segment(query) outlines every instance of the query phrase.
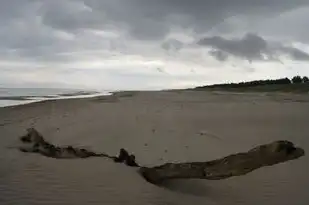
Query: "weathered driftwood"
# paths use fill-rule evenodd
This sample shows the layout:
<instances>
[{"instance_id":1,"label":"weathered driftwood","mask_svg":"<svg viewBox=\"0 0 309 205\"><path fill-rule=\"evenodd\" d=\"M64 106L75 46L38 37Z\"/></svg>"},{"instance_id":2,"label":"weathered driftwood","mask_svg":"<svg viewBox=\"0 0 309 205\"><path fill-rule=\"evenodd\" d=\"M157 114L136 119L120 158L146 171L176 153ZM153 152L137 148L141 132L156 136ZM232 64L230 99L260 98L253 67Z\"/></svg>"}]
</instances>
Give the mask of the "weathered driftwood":
<instances>
[{"instance_id":1,"label":"weathered driftwood","mask_svg":"<svg viewBox=\"0 0 309 205\"><path fill-rule=\"evenodd\" d=\"M168 179L184 179L188 178L201 179L216 180L225 179L230 177L244 175L254 170L262 167L269 166L296 159L304 155L305 153L303 149L295 147L290 141L276 141L269 144L262 145L243 153L234 154L223 158L211 161L205 162L170 163L163 164L163 165L150 168L144 167L140 168L140 172L144 177L148 181L156 184Z\"/></svg>"},{"instance_id":2,"label":"weathered driftwood","mask_svg":"<svg viewBox=\"0 0 309 205\"><path fill-rule=\"evenodd\" d=\"M33 128L29 128L28 130L27 128L27 134L19 138L22 143L23 144L18 147L20 151L25 152L38 153L48 157L57 158L78 158L99 157L109 157L107 154L103 153L96 153L85 149L79 148L73 148L72 146L62 147L56 146L46 141L43 137L38 131Z\"/></svg>"},{"instance_id":3,"label":"weathered driftwood","mask_svg":"<svg viewBox=\"0 0 309 205\"><path fill-rule=\"evenodd\" d=\"M139 166L135 160L135 156L132 154L130 155L125 149L121 148L120 151L119 156L117 157L112 157L114 158L114 162L119 163L123 163L129 166L134 167L139 167Z\"/></svg>"},{"instance_id":4,"label":"weathered driftwood","mask_svg":"<svg viewBox=\"0 0 309 205\"><path fill-rule=\"evenodd\" d=\"M46 141L43 137L38 131L33 128L29 128L26 135L19 138L22 143L18 148L21 152L37 153L48 157L60 159L71 159L95 157L102 157L111 159L118 163L123 163L129 166L139 167L139 166L135 161L135 156L131 154L131 155L124 149L120 149L119 156L111 156L105 153L97 153L87 149L72 147L73 146L62 147L56 146Z\"/></svg>"},{"instance_id":5,"label":"weathered driftwood","mask_svg":"<svg viewBox=\"0 0 309 205\"><path fill-rule=\"evenodd\" d=\"M288 141L276 141L269 144L262 145L243 153L233 154L223 158L211 161L205 162L168 163L154 167L141 167L136 163L134 155L130 155L125 149L120 149L119 156L113 156L103 153L98 153L85 149L75 148L71 146L63 147L56 146L45 141L41 134L33 128L27 129L27 134L20 138L22 145L18 147L21 151L26 152L38 153L45 156L55 158L77 158L100 157L108 158L118 163L123 163L129 166L139 167L139 173L149 182L156 184L169 179L185 179L192 178L199 179L218 180L236 176L244 175L254 170L265 166L269 166L299 158L305 154L304 150L294 146L294 144Z\"/></svg>"}]
</instances>

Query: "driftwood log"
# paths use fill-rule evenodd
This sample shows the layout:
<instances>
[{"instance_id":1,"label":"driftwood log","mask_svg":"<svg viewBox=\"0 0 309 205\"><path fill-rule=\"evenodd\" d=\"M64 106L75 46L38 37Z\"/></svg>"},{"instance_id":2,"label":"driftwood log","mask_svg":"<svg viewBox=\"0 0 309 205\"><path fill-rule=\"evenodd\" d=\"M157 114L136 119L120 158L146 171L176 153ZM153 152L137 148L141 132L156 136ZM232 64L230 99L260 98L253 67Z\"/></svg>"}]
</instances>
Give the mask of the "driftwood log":
<instances>
[{"instance_id":1,"label":"driftwood log","mask_svg":"<svg viewBox=\"0 0 309 205\"><path fill-rule=\"evenodd\" d=\"M268 144L262 145L243 153L233 154L223 158L211 161L205 162L170 163L162 164L164 165L149 168L145 167L140 168L140 172L144 177L148 181L156 184L168 179L186 179L190 178L201 179L216 180L225 179L230 177L244 175L257 169L262 167L275 165L276 164L296 159L304 155L305 153L303 149L296 147L290 141L276 141Z\"/></svg>"},{"instance_id":2,"label":"driftwood log","mask_svg":"<svg viewBox=\"0 0 309 205\"><path fill-rule=\"evenodd\" d=\"M150 167L144 167L137 164L134 155L130 155L124 148L120 149L119 156L111 156L105 153L98 153L88 150L79 148L75 148L71 146L63 147L59 147L47 142L39 132L33 128L29 128L24 136L20 137L21 145L17 147L20 151L25 152L38 153L47 157L60 158L77 158L100 157L111 159L115 162L119 163L123 163L129 166L135 167L139 167L139 172L149 183L158 184L169 179L186 179L190 178L199 179L218 180L236 176L244 175L261 167L270 166L299 158L305 154L304 149L297 147L295 147L293 143L288 141L277 141L267 144L255 147L247 152L233 154L223 158L206 162L167 163L160 166Z\"/></svg>"},{"instance_id":3,"label":"driftwood log","mask_svg":"<svg viewBox=\"0 0 309 205\"><path fill-rule=\"evenodd\" d=\"M81 148L78 148L70 146L62 147L54 145L46 141L43 137L37 130L33 128L29 128L26 135L19 137L22 144L17 147L20 151L24 152L33 153L37 153L47 157L55 158L60 159L76 159L81 158L98 157L102 157L111 159L117 163L123 163L129 166L138 167L139 165L135 161L135 156L131 154L131 155L124 149L120 149L119 156L111 156L105 153L99 153L89 150Z\"/></svg>"}]
</instances>

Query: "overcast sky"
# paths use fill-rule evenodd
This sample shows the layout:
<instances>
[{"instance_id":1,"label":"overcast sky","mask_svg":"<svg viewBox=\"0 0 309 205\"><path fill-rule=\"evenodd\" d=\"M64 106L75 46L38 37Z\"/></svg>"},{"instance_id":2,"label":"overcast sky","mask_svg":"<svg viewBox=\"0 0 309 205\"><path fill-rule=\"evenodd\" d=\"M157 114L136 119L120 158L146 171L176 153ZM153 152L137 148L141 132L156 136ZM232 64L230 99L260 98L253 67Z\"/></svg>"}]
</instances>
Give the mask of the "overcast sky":
<instances>
[{"instance_id":1,"label":"overcast sky","mask_svg":"<svg viewBox=\"0 0 309 205\"><path fill-rule=\"evenodd\" d=\"M268 78L289 77L295 75L309 75L309 0L168 0L0 0L0 86L29 87L69 87L111 89L153 89L190 87L206 84Z\"/></svg>"}]
</instances>

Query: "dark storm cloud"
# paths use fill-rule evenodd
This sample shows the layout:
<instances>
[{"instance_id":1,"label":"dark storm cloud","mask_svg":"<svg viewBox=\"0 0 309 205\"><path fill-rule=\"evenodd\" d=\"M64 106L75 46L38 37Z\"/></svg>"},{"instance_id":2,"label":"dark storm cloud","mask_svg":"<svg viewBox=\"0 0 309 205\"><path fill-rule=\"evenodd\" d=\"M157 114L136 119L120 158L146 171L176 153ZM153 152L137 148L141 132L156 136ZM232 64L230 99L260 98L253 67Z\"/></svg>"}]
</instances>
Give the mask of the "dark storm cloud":
<instances>
[{"instance_id":1,"label":"dark storm cloud","mask_svg":"<svg viewBox=\"0 0 309 205\"><path fill-rule=\"evenodd\" d=\"M54 54L60 52L67 52L85 49L90 50L99 48L109 50L110 46L104 46L102 42L110 40L106 37L98 38L93 35L80 37L83 32L91 30L98 31L114 31L130 43L131 37L145 41L146 46L149 41L153 41L166 50L180 50L185 45L180 41L173 39L164 40L171 30L176 26L184 29L193 30L194 35L203 34L222 23L227 18L240 15L244 19L278 16L284 12L292 11L303 6L309 5L309 0L258 0L190 0L70 0L0 0L0 53L12 52L25 57L55 61L63 56ZM261 59L264 52L271 58L273 54L268 47L268 42L259 36L249 35L236 42L218 37L206 39L213 49L209 54L221 61L227 60L228 55L242 56L248 59ZM281 51L299 60L308 60L308 54L296 48L282 47ZM71 35L72 39L65 38L58 33ZM302 34L309 34L308 29L303 29ZM233 30L233 26L227 26L228 30ZM139 54L143 56L143 50Z\"/></svg>"},{"instance_id":2,"label":"dark storm cloud","mask_svg":"<svg viewBox=\"0 0 309 205\"><path fill-rule=\"evenodd\" d=\"M254 34L248 34L243 37L244 38L238 39L226 39L220 36L208 37L202 39L197 42L200 45L204 46L208 46L216 50L211 52L216 55L214 56L222 55L222 53L227 53L235 56L244 58L250 60L258 60L263 59L263 54L270 54L270 51L268 49L268 45L266 41L262 38Z\"/></svg>"},{"instance_id":3,"label":"dark storm cloud","mask_svg":"<svg viewBox=\"0 0 309 205\"><path fill-rule=\"evenodd\" d=\"M171 23L175 23L174 16L183 17L187 21L176 21L180 26L193 28L197 32L205 32L222 22L226 18L238 15L244 15L264 17L267 16L275 16L283 12L298 8L309 4L308 0L296 0L292 1L288 0L261 0L257 1L253 0L190 0L129 0L91 0L61 1L53 1L45 2L42 10L43 22L54 27L68 30L80 28L102 28L107 25L115 25L124 27L133 36L137 38L146 40L163 38L169 31Z\"/></svg>"},{"instance_id":4,"label":"dark storm cloud","mask_svg":"<svg viewBox=\"0 0 309 205\"><path fill-rule=\"evenodd\" d=\"M5 22L5 26L12 21L16 24L19 20L27 22L36 18L45 26L75 34L78 30L91 29L103 30L113 28L117 28L123 32L141 40L161 40L170 30L173 25L176 24L185 28L191 28L198 32L206 32L220 24L227 18L237 15L250 16L262 17L269 16L275 16L283 12L292 10L309 4L309 0L296 0L292 1L288 0L232 0L162 0L82 0L68 0L64 1L60 0L47 1L41 0L2 0L0 3L0 22Z\"/></svg>"},{"instance_id":5,"label":"dark storm cloud","mask_svg":"<svg viewBox=\"0 0 309 205\"><path fill-rule=\"evenodd\" d=\"M304 61L309 60L309 54L296 48L284 46L279 43L275 43L268 41L261 37L255 34L249 33L241 38L235 38L227 39L219 36L207 37L202 39L197 42L198 45L209 47L213 49L209 53L216 58L221 61L225 61L227 57L227 54L237 57L245 59L250 61L259 60L277 60L280 54L286 54L295 60Z\"/></svg>"}]
</instances>

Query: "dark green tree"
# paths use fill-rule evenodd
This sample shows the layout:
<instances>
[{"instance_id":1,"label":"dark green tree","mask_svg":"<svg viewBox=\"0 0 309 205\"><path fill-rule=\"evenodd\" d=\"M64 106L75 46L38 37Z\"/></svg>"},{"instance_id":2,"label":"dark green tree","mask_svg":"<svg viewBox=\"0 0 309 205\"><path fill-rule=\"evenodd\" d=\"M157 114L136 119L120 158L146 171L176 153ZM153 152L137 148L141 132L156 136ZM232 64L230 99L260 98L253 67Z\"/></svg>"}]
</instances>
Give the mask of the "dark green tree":
<instances>
[{"instance_id":1,"label":"dark green tree","mask_svg":"<svg viewBox=\"0 0 309 205\"><path fill-rule=\"evenodd\" d=\"M308 83L309 82L309 78L306 76L304 76L302 80L303 80L303 83Z\"/></svg>"},{"instance_id":2,"label":"dark green tree","mask_svg":"<svg viewBox=\"0 0 309 205\"><path fill-rule=\"evenodd\" d=\"M292 78L292 82L295 83L302 83L303 81L302 77L300 76L295 76Z\"/></svg>"}]
</instances>

